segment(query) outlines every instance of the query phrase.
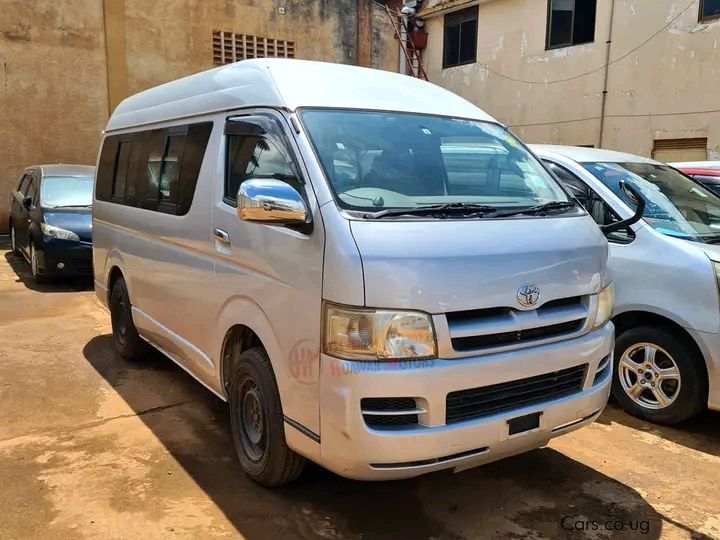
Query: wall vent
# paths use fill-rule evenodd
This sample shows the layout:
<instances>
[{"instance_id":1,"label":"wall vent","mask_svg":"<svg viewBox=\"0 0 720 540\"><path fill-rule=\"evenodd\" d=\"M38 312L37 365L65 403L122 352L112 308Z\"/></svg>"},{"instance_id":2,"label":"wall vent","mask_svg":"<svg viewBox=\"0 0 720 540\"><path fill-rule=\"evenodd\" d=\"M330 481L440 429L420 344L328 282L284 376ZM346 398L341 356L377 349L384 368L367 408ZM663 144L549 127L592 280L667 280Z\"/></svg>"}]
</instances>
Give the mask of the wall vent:
<instances>
[{"instance_id":1,"label":"wall vent","mask_svg":"<svg viewBox=\"0 0 720 540\"><path fill-rule=\"evenodd\" d=\"M248 59L263 58L295 58L295 45L294 41L289 41L224 31L213 31L213 65L224 65Z\"/></svg>"}]
</instances>

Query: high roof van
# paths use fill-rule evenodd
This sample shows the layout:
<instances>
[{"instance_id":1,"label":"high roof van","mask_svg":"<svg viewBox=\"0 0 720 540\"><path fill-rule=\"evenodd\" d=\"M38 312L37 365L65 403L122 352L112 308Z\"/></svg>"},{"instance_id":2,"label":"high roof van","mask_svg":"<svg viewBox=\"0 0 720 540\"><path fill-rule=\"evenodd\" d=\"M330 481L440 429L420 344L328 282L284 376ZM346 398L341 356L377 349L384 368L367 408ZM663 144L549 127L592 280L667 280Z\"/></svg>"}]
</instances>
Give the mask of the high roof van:
<instances>
[{"instance_id":1,"label":"high roof van","mask_svg":"<svg viewBox=\"0 0 720 540\"><path fill-rule=\"evenodd\" d=\"M110 309L115 347L125 359L142 360L149 344L171 358L229 406L232 435L243 470L257 482L272 487L295 479L308 459L346 477L369 480L403 478L446 468L460 470L545 445L552 438L591 423L606 406L611 378L614 329L610 321L614 291L606 270L607 242L597 225L535 156L502 125L467 101L434 85L402 75L348 66L291 60L268 59L241 62L175 81L125 99L109 119L98 159L93 211L95 284L98 297Z\"/></svg>"}]
</instances>

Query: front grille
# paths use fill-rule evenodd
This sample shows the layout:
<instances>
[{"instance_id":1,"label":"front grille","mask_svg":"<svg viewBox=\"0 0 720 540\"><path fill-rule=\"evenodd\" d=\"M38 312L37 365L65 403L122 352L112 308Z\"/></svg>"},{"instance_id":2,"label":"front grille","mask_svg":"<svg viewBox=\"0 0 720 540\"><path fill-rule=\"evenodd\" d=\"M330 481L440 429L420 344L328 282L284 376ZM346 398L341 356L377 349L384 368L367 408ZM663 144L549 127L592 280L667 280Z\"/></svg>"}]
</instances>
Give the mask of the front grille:
<instances>
[{"instance_id":1,"label":"front grille","mask_svg":"<svg viewBox=\"0 0 720 540\"><path fill-rule=\"evenodd\" d=\"M505 332L494 334L455 338L451 340L453 348L458 351L465 351L483 348L500 346L559 336L576 332L580 330L584 324L584 319L580 319L573 321L523 330Z\"/></svg>"},{"instance_id":2,"label":"front grille","mask_svg":"<svg viewBox=\"0 0 720 540\"><path fill-rule=\"evenodd\" d=\"M446 400L446 423L450 424L483 417L508 411L568 396L581 391L585 380L588 364L583 365L524 379L477 388L458 391L448 394Z\"/></svg>"},{"instance_id":3,"label":"front grille","mask_svg":"<svg viewBox=\"0 0 720 540\"><path fill-rule=\"evenodd\" d=\"M367 425L374 428L393 427L417 425L418 421L418 411L415 398L396 398L363 398L361 401L361 407L364 419Z\"/></svg>"},{"instance_id":4,"label":"front grille","mask_svg":"<svg viewBox=\"0 0 720 540\"><path fill-rule=\"evenodd\" d=\"M581 331L587 321L589 298L581 296L549 300L535 309L523 310L511 307L494 307L446 313L452 348L458 352L478 351L500 347L511 347L528 346L539 340L558 339Z\"/></svg>"}]
</instances>

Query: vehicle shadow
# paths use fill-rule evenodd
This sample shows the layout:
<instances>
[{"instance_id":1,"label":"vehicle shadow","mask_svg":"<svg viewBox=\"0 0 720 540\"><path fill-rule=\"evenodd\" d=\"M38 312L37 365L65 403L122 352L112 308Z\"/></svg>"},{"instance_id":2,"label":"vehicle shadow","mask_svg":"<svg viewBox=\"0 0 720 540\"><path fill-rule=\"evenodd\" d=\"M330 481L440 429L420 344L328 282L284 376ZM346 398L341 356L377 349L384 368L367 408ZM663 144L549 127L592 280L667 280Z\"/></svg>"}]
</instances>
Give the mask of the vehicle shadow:
<instances>
[{"instance_id":1,"label":"vehicle shadow","mask_svg":"<svg viewBox=\"0 0 720 540\"><path fill-rule=\"evenodd\" d=\"M8 265L13 271L17 277L16 282L21 283L27 288L34 291L50 293L76 292L92 290L93 286L93 281L91 277L83 278L76 278L64 280L52 280L47 282L39 283L34 280L29 265L23 256L12 253L9 240L5 238L0 238L0 252L4 252L4 256Z\"/></svg>"},{"instance_id":2,"label":"vehicle shadow","mask_svg":"<svg viewBox=\"0 0 720 540\"><path fill-rule=\"evenodd\" d=\"M720 412L707 410L696 417L692 419L674 426L664 426L650 423L629 415L616 404L611 403L597 421L607 425L618 423L639 431L647 432L691 449L711 455L720 457Z\"/></svg>"},{"instance_id":3,"label":"vehicle shadow","mask_svg":"<svg viewBox=\"0 0 720 540\"><path fill-rule=\"evenodd\" d=\"M296 483L273 490L258 487L244 476L235 455L229 430L227 406L158 352L139 363L126 363L115 354L110 334L93 338L82 350L86 360L128 404L176 460L213 501L242 536L251 540L278 537L289 538L438 539L526 537L587 538L588 530L577 530L588 520L623 522L626 530L589 533L596 538L627 538L642 533L645 538L660 538L663 518L633 489L554 450L543 449L458 474L443 472L403 481L383 482L358 482L342 478L313 465Z\"/></svg>"}]
</instances>

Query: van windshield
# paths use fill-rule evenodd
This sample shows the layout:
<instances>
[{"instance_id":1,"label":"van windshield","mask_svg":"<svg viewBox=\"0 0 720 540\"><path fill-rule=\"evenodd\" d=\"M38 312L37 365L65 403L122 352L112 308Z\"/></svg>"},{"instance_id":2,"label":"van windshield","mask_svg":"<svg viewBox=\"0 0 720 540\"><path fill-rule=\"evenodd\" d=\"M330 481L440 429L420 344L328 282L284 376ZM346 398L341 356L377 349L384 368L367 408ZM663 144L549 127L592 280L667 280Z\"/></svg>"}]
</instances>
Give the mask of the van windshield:
<instances>
[{"instance_id":1,"label":"van windshield","mask_svg":"<svg viewBox=\"0 0 720 540\"><path fill-rule=\"evenodd\" d=\"M501 210L520 210L550 203L568 203L569 197L532 154L507 130L493 123L406 113L324 110L305 110L300 115L340 206L346 209L372 212L396 208L420 208L430 205L481 205Z\"/></svg>"},{"instance_id":2,"label":"van windshield","mask_svg":"<svg viewBox=\"0 0 720 540\"><path fill-rule=\"evenodd\" d=\"M596 163L583 163L584 167L600 180L633 209L634 207L628 196L620 187L620 181L632 184L646 200L646 207L642 218L659 233L694 241L720 243L720 198L699 184L666 165L649 163L622 163L598 162Z\"/></svg>"},{"instance_id":3,"label":"van windshield","mask_svg":"<svg viewBox=\"0 0 720 540\"><path fill-rule=\"evenodd\" d=\"M40 199L43 207L48 208L79 207L88 207L92 205L93 185L93 177L90 176L76 177L50 176L44 178L41 184L41 195Z\"/></svg>"}]
</instances>

